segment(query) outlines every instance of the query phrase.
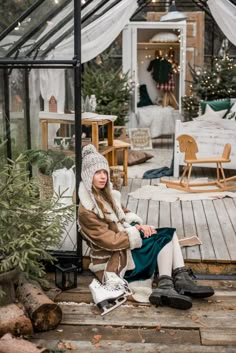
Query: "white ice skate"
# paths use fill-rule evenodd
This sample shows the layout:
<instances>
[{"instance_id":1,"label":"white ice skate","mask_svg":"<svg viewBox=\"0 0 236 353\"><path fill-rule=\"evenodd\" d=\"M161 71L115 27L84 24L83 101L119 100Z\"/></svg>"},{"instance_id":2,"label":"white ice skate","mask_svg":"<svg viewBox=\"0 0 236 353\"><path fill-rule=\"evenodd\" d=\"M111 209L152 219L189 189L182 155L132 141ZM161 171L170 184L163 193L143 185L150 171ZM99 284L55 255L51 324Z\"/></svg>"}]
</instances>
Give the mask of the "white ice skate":
<instances>
[{"instance_id":1,"label":"white ice skate","mask_svg":"<svg viewBox=\"0 0 236 353\"><path fill-rule=\"evenodd\" d=\"M127 300L127 296L124 295L124 291L120 289L117 289L111 286L108 286L101 284L98 280L94 279L93 280L89 286L94 302L103 312L101 314L102 316L110 312L121 305L122 304Z\"/></svg>"},{"instance_id":2,"label":"white ice skate","mask_svg":"<svg viewBox=\"0 0 236 353\"><path fill-rule=\"evenodd\" d=\"M104 273L104 280L106 285L123 291L125 296L127 297L133 294L132 290L130 289L127 281L119 276L114 272L110 272L106 271Z\"/></svg>"}]
</instances>

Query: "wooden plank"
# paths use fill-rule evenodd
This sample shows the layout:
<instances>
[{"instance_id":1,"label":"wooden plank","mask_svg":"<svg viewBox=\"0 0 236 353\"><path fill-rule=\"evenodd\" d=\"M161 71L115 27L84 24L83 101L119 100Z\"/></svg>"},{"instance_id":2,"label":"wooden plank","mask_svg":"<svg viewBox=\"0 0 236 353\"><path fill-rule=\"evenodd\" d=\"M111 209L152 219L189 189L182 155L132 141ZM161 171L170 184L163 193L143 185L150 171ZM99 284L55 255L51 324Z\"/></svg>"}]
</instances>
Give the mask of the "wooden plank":
<instances>
[{"instance_id":1,"label":"wooden plank","mask_svg":"<svg viewBox=\"0 0 236 353\"><path fill-rule=\"evenodd\" d=\"M198 280L199 284L212 286L215 291L215 295L207 300L202 300L194 301L194 306L198 305L202 308L206 305L208 306L207 310L212 310L212 308L216 303L215 309L219 310L227 304L227 306L234 307L236 306L236 281L222 280ZM78 275L78 287L63 292L59 292L55 287L54 280L54 273L51 278L47 273L47 280L50 281L51 290L45 292L53 300L57 302L92 303L93 301L88 287L95 275ZM127 304L140 305L140 303L131 302L127 302ZM209 301L211 305L208 305Z\"/></svg>"},{"instance_id":2,"label":"wooden plank","mask_svg":"<svg viewBox=\"0 0 236 353\"><path fill-rule=\"evenodd\" d=\"M175 353L235 353L235 347L214 346L188 345L178 344L174 345L171 349L169 345L165 345L153 343L127 343L123 341L119 340L105 341L107 340L100 340L97 344L92 342L86 341L73 341L63 340L64 343L70 344L77 349L70 350L71 353L109 353L118 353L122 352L141 353L169 353L174 350ZM54 340L34 340L33 342L40 346L44 346L46 345L48 349L55 350L58 346L58 341Z\"/></svg>"},{"instance_id":3,"label":"wooden plank","mask_svg":"<svg viewBox=\"0 0 236 353\"><path fill-rule=\"evenodd\" d=\"M143 220L143 224L147 224L148 206L148 200L144 200L140 199L138 201L137 212L136 212L139 217ZM141 180L141 187L146 185L150 185L150 180L146 179L142 179L144 180Z\"/></svg>"},{"instance_id":4,"label":"wooden plank","mask_svg":"<svg viewBox=\"0 0 236 353\"><path fill-rule=\"evenodd\" d=\"M176 228L176 232L179 239L184 237L184 229L183 225L182 212L181 205L180 201L175 201L170 204L171 210L171 226L175 228ZM184 247L181 248L184 259L186 258L186 248Z\"/></svg>"},{"instance_id":5,"label":"wooden plank","mask_svg":"<svg viewBox=\"0 0 236 353\"><path fill-rule=\"evenodd\" d=\"M131 211L135 213L137 212L138 201L139 200L132 197L133 196L128 196L127 208ZM133 179L130 192L131 190L132 192L138 189L141 185L142 179Z\"/></svg>"},{"instance_id":6,"label":"wooden plank","mask_svg":"<svg viewBox=\"0 0 236 353\"><path fill-rule=\"evenodd\" d=\"M128 193L130 192L132 184L132 179L128 179L128 185L126 186L122 186L121 191L121 201L123 206L126 207L127 207L128 197Z\"/></svg>"},{"instance_id":7,"label":"wooden plank","mask_svg":"<svg viewBox=\"0 0 236 353\"><path fill-rule=\"evenodd\" d=\"M222 199L217 199L219 200L213 200L213 203L218 216L219 221L221 226L221 228L225 241L231 260L232 260L236 261L236 238L234 229L230 221L230 219L225 207Z\"/></svg>"},{"instance_id":8,"label":"wooden plank","mask_svg":"<svg viewBox=\"0 0 236 353\"><path fill-rule=\"evenodd\" d=\"M170 207L170 203L168 202L160 201L160 214L159 223L159 227L170 227L171 225Z\"/></svg>"},{"instance_id":9,"label":"wooden plank","mask_svg":"<svg viewBox=\"0 0 236 353\"><path fill-rule=\"evenodd\" d=\"M216 261L229 261L230 257L228 251L222 232L218 218L212 201L210 200L202 200L202 204L203 204L206 217L208 225L209 225L209 230L214 250L216 257Z\"/></svg>"},{"instance_id":10,"label":"wooden plank","mask_svg":"<svg viewBox=\"0 0 236 353\"><path fill-rule=\"evenodd\" d=\"M156 228L158 228L159 220L159 203L158 201L150 200L149 201L148 213L147 220L147 224L149 224L155 227Z\"/></svg>"},{"instance_id":11,"label":"wooden plank","mask_svg":"<svg viewBox=\"0 0 236 353\"><path fill-rule=\"evenodd\" d=\"M236 216L235 218L236 212L236 206L232 198L224 198L223 200L225 207L230 219L230 221L234 229L235 234L236 232Z\"/></svg>"},{"instance_id":12,"label":"wooden plank","mask_svg":"<svg viewBox=\"0 0 236 353\"><path fill-rule=\"evenodd\" d=\"M180 204L182 204L183 220L184 225L185 237L197 236L197 234L194 217L193 212L192 204L191 201L185 201ZM186 257L189 261L190 260L200 261L201 259L199 247L195 246L193 247L187 247L186 252Z\"/></svg>"},{"instance_id":13,"label":"wooden plank","mask_svg":"<svg viewBox=\"0 0 236 353\"><path fill-rule=\"evenodd\" d=\"M159 326L169 328L179 329L184 328L193 329L197 329L201 327L208 328L232 328L236 329L235 311L230 309L217 311L213 310L206 314L206 308L203 310L199 309L199 306L186 311L182 310L171 310L171 308L165 307L165 308L150 306L142 306L122 305L118 309L107 315L101 316L98 308L94 305L90 305L81 303L77 305L60 305L63 313L61 324L68 325L106 325L119 326L142 327L155 327Z\"/></svg>"},{"instance_id":14,"label":"wooden plank","mask_svg":"<svg viewBox=\"0 0 236 353\"><path fill-rule=\"evenodd\" d=\"M62 340L65 338L68 340L96 342L95 335L99 335L103 341L113 341L117 338L121 338L123 343L127 342L139 343L143 342L147 343L166 344L195 344L200 345L200 339L199 330L189 330L185 329L181 330L177 329L167 329L163 330L155 328L146 329L146 328L119 327L105 326L95 326L97 325L89 326L81 325L78 331L78 326L63 325L59 325L56 330L45 332L36 333L33 335L33 339L57 340Z\"/></svg>"},{"instance_id":15,"label":"wooden plank","mask_svg":"<svg viewBox=\"0 0 236 353\"><path fill-rule=\"evenodd\" d=\"M216 259L214 251L212 242L208 228L208 225L206 219L202 202L199 200L195 200L197 201L192 201L192 205L193 209L195 222L198 236L201 240L202 241L202 245L200 246L201 260L214 260Z\"/></svg>"},{"instance_id":16,"label":"wooden plank","mask_svg":"<svg viewBox=\"0 0 236 353\"><path fill-rule=\"evenodd\" d=\"M201 340L203 345L213 346L217 345L221 345L225 346L228 345L232 345L236 346L236 330L234 329L229 328L215 329L214 330L202 328L203 329L200 329Z\"/></svg>"}]
</instances>

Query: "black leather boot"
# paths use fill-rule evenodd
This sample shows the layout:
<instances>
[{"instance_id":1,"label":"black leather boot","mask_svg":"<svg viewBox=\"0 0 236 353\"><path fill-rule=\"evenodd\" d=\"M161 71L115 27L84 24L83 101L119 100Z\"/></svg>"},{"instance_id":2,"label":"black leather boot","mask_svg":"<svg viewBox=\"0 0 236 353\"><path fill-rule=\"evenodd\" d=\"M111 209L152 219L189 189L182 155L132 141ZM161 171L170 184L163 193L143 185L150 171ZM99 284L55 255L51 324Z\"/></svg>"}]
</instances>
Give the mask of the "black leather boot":
<instances>
[{"instance_id":1,"label":"black leather boot","mask_svg":"<svg viewBox=\"0 0 236 353\"><path fill-rule=\"evenodd\" d=\"M182 310L188 309L192 307L192 299L187 296L182 295L177 292L174 288L173 280L171 277L167 276L161 276L160 278L159 276L158 286L156 290L155 288L149 298L149 301L153 304L157 306L167 306L179 309L184 309Z\"/></svg>"},{"instance_id":2,"label":"black leather boot","mask_svg":"<svg viewBox=\"0 0 236 353\"><path fill-rule=\"evenodd\" d=\"M194 275L191 269L188 269L184 267L179 267L181 268L178 268L173 271L174 283L175 290L179 293L183 295L185 295L196 298L202 298L211 296L215 293L214 292L213 288L209 286L198 285L190 276L194 277Z\"/></svg>"}]
</instances>

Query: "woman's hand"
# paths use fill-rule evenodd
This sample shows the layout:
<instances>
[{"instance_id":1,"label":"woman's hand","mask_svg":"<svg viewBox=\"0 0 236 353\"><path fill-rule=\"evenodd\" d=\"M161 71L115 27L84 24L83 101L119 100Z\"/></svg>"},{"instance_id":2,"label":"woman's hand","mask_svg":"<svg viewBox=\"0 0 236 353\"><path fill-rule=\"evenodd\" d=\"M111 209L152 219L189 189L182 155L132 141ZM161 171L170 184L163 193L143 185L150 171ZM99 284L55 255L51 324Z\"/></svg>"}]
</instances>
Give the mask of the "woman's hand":
<instances>
[{"instance_id":1,"label":"woman's hand","mask_svg":"<svg viewBox=\"0 0 236 353\"><path fill-rule=\"evenodd\" d=\"M136 224L135 227L139 230L141 230L144 234L144 238L147 238L151 236L151 235L156 233L156 232L155 228L152 227L148 225L142 225Z\"/></svg>"}]
</instances>

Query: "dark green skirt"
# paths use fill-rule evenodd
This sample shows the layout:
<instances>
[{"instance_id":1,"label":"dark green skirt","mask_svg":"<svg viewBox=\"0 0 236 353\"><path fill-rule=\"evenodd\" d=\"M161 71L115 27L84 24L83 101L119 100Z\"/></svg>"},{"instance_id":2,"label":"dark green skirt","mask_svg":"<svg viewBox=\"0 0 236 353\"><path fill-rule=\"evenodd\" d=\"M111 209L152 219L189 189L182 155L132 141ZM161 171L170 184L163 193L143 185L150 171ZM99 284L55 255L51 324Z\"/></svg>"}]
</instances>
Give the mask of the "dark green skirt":
<instances>
[{"instance_id":1,"label":"dark green skirt","mask_svg":"<svg viewBox=\"0 0 236 353\"><path fill-rule=\"evenodd\" d=\"M132 255L135 265L135 269L128 271L126 271L125 275L125 279L129 282L151 278L154 273L157 266L157 257L162 248L171 241L173 236L176 229L174 228L159 228L155 234L148 238L144 238L142 232L140 231L142 238L142 246L143 247L131 250Z\"/></svg>"}]
</instances>

